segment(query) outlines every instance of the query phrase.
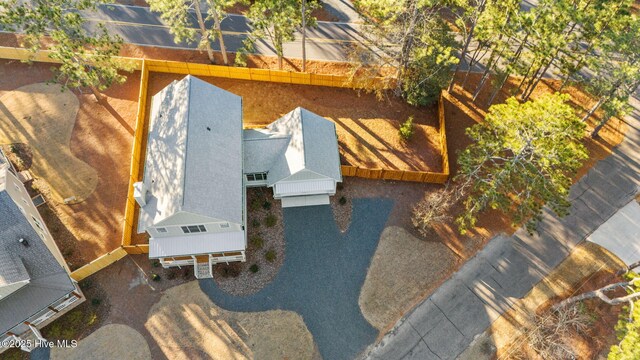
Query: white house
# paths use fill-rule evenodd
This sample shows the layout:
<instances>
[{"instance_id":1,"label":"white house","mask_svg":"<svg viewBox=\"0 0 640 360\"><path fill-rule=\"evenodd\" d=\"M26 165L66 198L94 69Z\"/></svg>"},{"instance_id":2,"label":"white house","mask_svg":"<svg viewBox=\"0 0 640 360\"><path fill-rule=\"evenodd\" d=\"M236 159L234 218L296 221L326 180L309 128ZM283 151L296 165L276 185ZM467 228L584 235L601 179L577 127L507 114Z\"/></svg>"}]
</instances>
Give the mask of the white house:
<instances>
[{"instance_id":1,"label":"white house","mask_svg":"<svg viewBox=\"0 0 640 360\"><path fill-rule=\"evenodd\" d=\"M24 351L31 351L37 340L45 340L38 330L82 302L84 298L75 281L70 278L70 272L59 250L24 186L4 154L0 150L0 353L8 348L1 345L11 341L28 340L19 343Z\"/></svg>"},{"instance_id":2,"label":"white house","mask_svg":"<svg viewBox=\"0 0 640 360\"><path fill-rule=\"evenodd\" d=\"M149 257L160 261L164 267L194 265L197 278L212 277L212 264L223 262L245 261L246 237L246 187L265 186L273 188L274 197L281 200L284 207L328 204L330 195L335 194L336 184L342 181L336 132L334 123L301 108L296 109L262 129L242 130L242 98L192 76L188 76L181 80L173 82L152 98L143 181L134 184L136 202L140 205L138 231L150 234Z\"/></svg>"}]
</instances>

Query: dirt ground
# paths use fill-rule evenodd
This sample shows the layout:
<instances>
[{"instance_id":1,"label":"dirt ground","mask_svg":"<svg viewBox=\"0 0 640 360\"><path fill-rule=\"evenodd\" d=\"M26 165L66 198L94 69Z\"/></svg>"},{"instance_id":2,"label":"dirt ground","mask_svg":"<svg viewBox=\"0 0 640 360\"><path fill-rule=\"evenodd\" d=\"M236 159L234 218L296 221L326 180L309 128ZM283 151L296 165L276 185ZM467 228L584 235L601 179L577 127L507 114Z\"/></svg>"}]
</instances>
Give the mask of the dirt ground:
<instances>
[{"instance_id":1,"label":"dirt ground","mask_svg":"<svg viewBox=\"0 0 640 360\"><path fill-rule=\"evenodd\" d=\"M78 98L71 91L63 91L62 87L56 84L34 83L6 93L0 98L0 106L2 110L0 117L0 144L25 144L30 148L31 158L30 170L34 176L44 179L50 186L51 193L54 201L62 204L64 199L73 198L72 203L81 202L91 195L97 185L98 177L97 170L72 155L69 144L79 108Z\"/></svg>"},{"instance_id":2,"label":"dirt ground","mask_svg":"<svg viewBox=\"0 0 640 360\"><path fill-rule=\"evenodd\" d=\"M516 306L494 322L490 329L492 339L498 350L498 356L507 360L524 354L526 358L536 359L537 354L526 345L526 336L528 327L532 326L530 314L544 314L552 304L570 296L595 289L616 281L615 272L624 267L623 263L613 255L603 248L590 242L583 242L561 264L539 283L522 299L516 302ZM594 359L606 354L610 346L616 341L613 327L617 321L621 306L612 307L597 300L587 300L583 311L591 317L593 321L586 334L572 333L572 347L583 359Z\"/></svg>"},{"instance_id":3,"label":"dirt ground","mask_svg":"<svg viewBox=\"0 0 640 360\"><path fill-rule=\"evenodd\" d=\"M197 357L219 359L313 359L316 354L313 340L300 315L289 311L280 310L254 313L236 313L224 310L218 307L201 291L197 280L166 290L158 303L151 307L145 326L166 356L175 359L192 359ZM169 333L166 328L172 329Z\"/></svg>"},{"instance_id":4,"label":"dirt ground","mask_svg":"<svg viewBox=\"0 0 640 360\"><path fill-rule=\"evenodd\" d=\"M387 168L404 170L433 171L437 172L441 170L440 142L437 125L436 107L420 108L409 106L400 99L389 98L379 102L373 94L365 94L349 89L302 85L283 84L208 77L202 77L208 82L243 97L243 117L245 125L266 125L299 106L303 107L336 123L342 164L371 168ZM172 81L183 77L183 75L152 73L149 79L149 96L154 95ZM414 118L415 133L408 143L403 142L398 134L399 124L411 116Z\"/></svg>"},{"instance_id":5,"label":"dirt ground","mask_svg":"<svg viewBox=\"0 0 640 360\"><path fill-rule=\"evenodd\" d=\"M456 152L470 144L470 140L465 133L466 128L482 120L488 109L486 105L492 91L491 87L486 85L474 104L470 99L481 74L470 74L468 83L464 90L460 85L463 74L458 74L454 93L447 98L445 105L445 114L447 121L447 140L449 148L451 169L453 174L457 170L456 161ZM613 148L623 140L627 127L623 120L616 118L611 119L602 130L598 139L592 139L588 136L593 128L600 120L601 112L597 112L587 123L588 128L585 133L584 145L588 148L590 156L578 173L576 180L581 177L598 161L608 156ZM562 91L572 96L570 103L576 110L577 116L582 117L595 102L586 93L575 87L569 86ZM557 92L561 85L560 81L547 79L540 82L532 96L532 100L544 94ZM511 78L493 102L496 104L501 103L514 92L519 84L519 78Z\"/></svg>"},{"instance_id":6,"label":"dirt ground","mask_svg":"<svg viewBox=\"0 0 640 360\"><path fill-rule=\"evenodd\" d=\"M236 359L319 359L315 344L301 317L293 312L275 311L256 313L236 313L220 309L200 290L191 267L164 269L143 255L130 255L79 283L87 296L87 301L80 305L86 311L90 309L98 313L97 329L93 327L64 338L82 340L113 324L126 325L129 332L135 332L141 335L149 349L152 359L180 359L205 358L228 359L224 354L237 354ZM51 327L57 323L69 323L68 313L43 330L43 335L51 338ZM108 340L102 344L115 348L123 347L117 340ZM151 280L153 274L160 275L157 281ZM181 343L179 351L173 346L177 343ZM136 343L143 344L139 339L134 339ZM95 341L89 340L87 347ZM92 301L99 298L97 305Z\"/></svg>"},{"instance_id":7,"label":"dirt ground","mask_svg":"<svg viewBox=\"0 0 640 360\"><path fill-rule=\"evenodd\" d=\"M107 359L152 360L149 348L144 338L140 333L128 326L119 324L109 324L99 329L79 342L77 347L61 348L56 347L51 349L51 360L64 360Z\"/></svg>"},{"instance_id":8,"label":"dirt ground","mask_svg":"<svg viewBox=\"0 0 640 360\"><path fill-rule=\"evenodd\" d=\"M54 201L46 183L35 181L36 188L44 194L48 201L47 205L39 208L48 227L72 269L76 268L119 246L122 234L122 219L124 215L124 201L127 191L132 135L137 109L137 97L139 89L139 72L133 72L125 84L114 86L106 92L107 102L99 105L92 95L73 92L79 103L79 111L69 139L71 155L94 169L98 174L96 189L81 203L70 205L60 204ZM51 64L35 63L29 65L16 61L0 60L0 97L6 96L11 91L26 85L44 82L51 79Z\"/></svg>"}]
</instances>

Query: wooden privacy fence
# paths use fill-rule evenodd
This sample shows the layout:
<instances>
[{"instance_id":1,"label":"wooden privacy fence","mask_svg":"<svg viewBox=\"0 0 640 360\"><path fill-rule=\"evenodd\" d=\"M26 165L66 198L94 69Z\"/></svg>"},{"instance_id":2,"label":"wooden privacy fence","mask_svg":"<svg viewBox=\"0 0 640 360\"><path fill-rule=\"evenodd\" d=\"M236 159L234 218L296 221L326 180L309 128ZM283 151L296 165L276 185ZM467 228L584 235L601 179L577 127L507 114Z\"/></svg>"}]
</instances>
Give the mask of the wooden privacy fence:
<instances>
[{"instance_id":1,"label":"wooden privacy fence","mask_svg":"<svg viewBox=\"0 0 640 360\"><path fill-rule=\"evenodd\" d=\"M147 244L136 244L138 245L123 246L123 249L129 254L148 254L149 252L149 245Z\"/></svg>"},{"instance_id":2,"label":"wooden privacy fence","mask_svg":"<svg viewBox=\"0 0 640 360\"><path fill-rule=\"evenodd\" d=\"M120 247L112 251L99 257L71 273L71 277L76 281L80 281L92 275L98 271L103 269L126 256L129 253Z\"/></svg>"},{"instance_id":3,"label":"wooden privacy fence","mask_svg":"<svg viewBox=\"0 0 640 360\"><path fill-rule=\"evenodd\" d=\"M199 76L210 76L246 80L321 86L326 86L346 88L357 88L358 86L349 76L316 74L288 71L240 67L234 67L173 61L136 58L119 57L130 65L133 70L142 70L145 64L147 67L147 71L168 73L187 74ZM0 46L0 58L25 61L30 60L38 62L60 63L48 57L51 51L43 50L34 53L25 48L8 47ZM382 79L373 79L374 83L379 82L381 88L387 88L393 84Z\"/></svg>"},{"instance_id":4,"label":"wooden privacy fence","mask_svg":"<svg viewBox=\"0 0 640 360\"><path fill-rule=\"evenodd\" d=\"M123 225L123 230L122 245L127 246L131 244L132 235L135 228L134 219L135 203L133 184L140 180L140 169L142 152L143 138L145 134L146 110L146 105L148 85L148 80L149 72L144 59L142 62L140 87L139 91L137 115L133 142L132 147L132 153L129 176L128 192L125 207L125 211Z\"/></svg>"},{"instance_id":5,"label":"wooden privacy fence","mask_svg":"<svg viewBox=\"0 0 640 360\"><path fill-rule=\"evenodd\" d=\"M440 94L438 106L439 134L441 145L440 149L442 165L442 172L428 172L390 169L376 169L364 168L348 165L341 165L342 176L350 176L373 179L395 180L444 184L448 179L450 174L447 143L446 136L446 128L444 109L444 92Z\"/></svg>"}]
</instances>

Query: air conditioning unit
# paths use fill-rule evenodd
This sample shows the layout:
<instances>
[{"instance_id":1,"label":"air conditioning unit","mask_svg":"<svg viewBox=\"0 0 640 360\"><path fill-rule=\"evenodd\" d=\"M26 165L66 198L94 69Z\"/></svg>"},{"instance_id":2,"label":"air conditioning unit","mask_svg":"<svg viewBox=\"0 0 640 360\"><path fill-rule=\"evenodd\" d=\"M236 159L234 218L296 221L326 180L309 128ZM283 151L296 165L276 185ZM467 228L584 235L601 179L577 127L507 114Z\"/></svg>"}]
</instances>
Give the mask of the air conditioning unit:
<instances>
[{"instance_id":1,"label":"air conditioning unit","mask_svg":"<svg viewBox=\"0 0 640 360\"><path fill-rule=\"evenodd\" d=\"M146 204L146 199L147 189L144 183L142 182L137 182L133 184L134 192L134 198L139 205L140 207L144 207Z\"/></svg>"}]
</instances>

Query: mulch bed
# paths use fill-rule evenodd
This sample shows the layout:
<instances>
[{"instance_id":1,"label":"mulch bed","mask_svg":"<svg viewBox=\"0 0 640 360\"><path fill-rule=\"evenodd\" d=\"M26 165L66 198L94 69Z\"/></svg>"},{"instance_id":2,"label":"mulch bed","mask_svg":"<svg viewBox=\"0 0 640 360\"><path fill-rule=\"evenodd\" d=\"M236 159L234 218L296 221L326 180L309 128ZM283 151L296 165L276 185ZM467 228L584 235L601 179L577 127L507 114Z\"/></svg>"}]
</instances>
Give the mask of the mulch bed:
<instances>
[{"instance_id":1,"label":"mulch bed","mask_svg":"<svg viewBox=\"0 0 640 360\"><path fill-rule=\"evenodd\" d=\"M246 262L237 262L226 264L218 264L213 266L214 274L214 279L221 289L233 295L244 296L258 292L273 280L284 262L285 254L285 247L283 213L280 201L273 199L272 190L263 188L248 188L247 193L247 210L248 214L246 227L247 231L248 246L246 250Z\"/></svg>"}]
</instances>

